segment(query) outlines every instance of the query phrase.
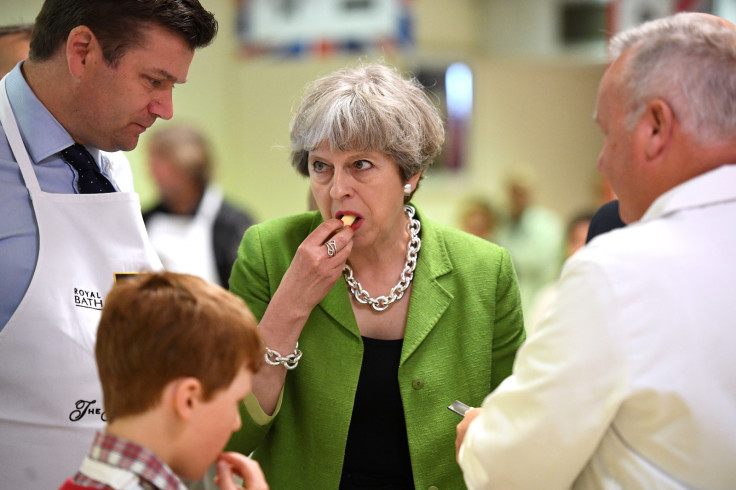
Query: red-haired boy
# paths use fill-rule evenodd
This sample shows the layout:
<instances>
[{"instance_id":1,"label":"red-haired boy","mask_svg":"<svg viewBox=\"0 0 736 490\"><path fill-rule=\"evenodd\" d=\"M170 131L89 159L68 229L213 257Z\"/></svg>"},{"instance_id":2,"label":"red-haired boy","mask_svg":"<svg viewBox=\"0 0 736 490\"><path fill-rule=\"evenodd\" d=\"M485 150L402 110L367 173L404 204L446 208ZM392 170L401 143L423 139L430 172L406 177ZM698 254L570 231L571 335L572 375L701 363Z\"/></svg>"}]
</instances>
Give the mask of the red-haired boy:
<instances>
[{"instance_id":1,"label":"red-haired boy","mask_svg":"<svg viewBox=\"0 0 736 490\"><path fill-rule=\"evenodd\" d=\"M264 348L253 316L240 299L218 286L191 275L163 272L135 276L118 282L107 296L97 334L96 357L103 393L107 424L104 433L97 434L89 454L77 474L62 485L61 490L96 489L186 489L181 480L200 480L211 464L217 462L218 476L216 480L221 489L235 489L234 474L242 478L247 489L268 489L258 463L239 453L221 453L232 432L241 427L238 404L251 391L251 375L260 368L264 355Z\"/></svg>"}]
</instances>

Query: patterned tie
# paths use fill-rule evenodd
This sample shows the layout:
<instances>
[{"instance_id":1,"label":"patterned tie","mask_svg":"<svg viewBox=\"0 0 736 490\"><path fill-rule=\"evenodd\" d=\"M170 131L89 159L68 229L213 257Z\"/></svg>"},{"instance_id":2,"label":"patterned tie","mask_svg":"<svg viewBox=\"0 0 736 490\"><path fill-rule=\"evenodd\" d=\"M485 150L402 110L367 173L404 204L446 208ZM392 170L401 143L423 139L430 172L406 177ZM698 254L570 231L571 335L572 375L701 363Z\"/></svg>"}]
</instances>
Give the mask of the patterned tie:
<instances>
[{"instance_id":1,"label":"patterned tie","mask_svg":"<svg viewBox=\"0 0 736 490\"><path fill-rule=\"evenodd\" d=\"M76 170L78 175L77 183L79 192L83 194L92 193L104 193L115 192L115 188L105 176L100 172L98 167L90 154L83 145L77 143L61 151L61 155L64 161Z\"/></svg>"}]
</instances>

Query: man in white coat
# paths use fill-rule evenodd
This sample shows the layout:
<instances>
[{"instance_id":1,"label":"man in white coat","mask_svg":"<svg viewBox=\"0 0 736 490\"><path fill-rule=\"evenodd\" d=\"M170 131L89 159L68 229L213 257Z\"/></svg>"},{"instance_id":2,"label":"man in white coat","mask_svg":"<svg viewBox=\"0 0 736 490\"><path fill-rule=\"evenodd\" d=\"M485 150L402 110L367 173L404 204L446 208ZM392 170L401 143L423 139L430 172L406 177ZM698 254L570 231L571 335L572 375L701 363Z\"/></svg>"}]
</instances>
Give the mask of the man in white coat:
<instances>
[{"instance_id":1,"label":"man in white coat","mask_svg":"<svg viewBox=\"0 0 736 490\"><path fill-rule=\"evenodd\" d=\"M736 157L736 27L707 14L685 13L651 22L617 35L610 43L611 62L601 80L595 118L605 137L598 165L620 199L620 215L628 225L595 238L566 263L559 284L559 292L545 318L517 355L514 371L478 408L470 411L458 427L458 460L469 488L618 488L735 488L736 482L736 370L731 351L735 344L736 290Z\"/></svg>"},{"instance_id":2,"label":"man in white coat","mask_svg":"<svg viewBox=\"0 0 736 490\"><path fill-rule=\"evenodd\" d=\"M105 427L101 393L94 356L96 329L106 294L118 274L158 269L161 265L145 233L138 196L133 191L129 164L120 152L134 149L140 136L157 118L170 119L173 113L172 88L185 80L196 48L209 44L218 30L214 16L194 0L45 0L35 23L28 60L20 62L0 83L0 278L0 397L0 489L57 488L85 456L96 431Z\"/></svg>"}]
</instances>

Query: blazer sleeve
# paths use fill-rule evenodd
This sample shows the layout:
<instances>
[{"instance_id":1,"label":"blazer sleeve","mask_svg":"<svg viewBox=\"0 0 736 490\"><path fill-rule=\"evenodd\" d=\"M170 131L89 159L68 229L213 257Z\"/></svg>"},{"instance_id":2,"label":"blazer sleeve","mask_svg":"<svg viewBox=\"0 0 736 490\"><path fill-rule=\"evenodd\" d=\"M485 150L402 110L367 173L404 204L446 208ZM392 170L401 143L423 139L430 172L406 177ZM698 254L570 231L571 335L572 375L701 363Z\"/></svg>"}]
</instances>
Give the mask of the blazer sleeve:
<instances>
[{"instance_id":1,"label":"blazer sleeve","mask_svg":"<svg viewBox=\"0 0 736 490\"><path fill-rule=\"evenodd\" d=\"M259 322L262 318L273 296L289 266L299 245L320 220L317 211L278 219L250 226L244 234L230 278L230 291L242 298ZM250 394L240 408L243 427L231 437L228 449L248 454L261 444L279 413L283 396L283 389L274 413L269 416L263 412L254 396Z\"/></svg>"},{"instance_id":2,"label":"blazer sleeve","mask_svg":"<svg viewBox=\"0 0 736 490\"><path fill-rule=\"evenodd\" d=\"M250 226L246 231L238 251L238 256L235 262L230 279L230 291L243 299L258 321L262 318L272 296L266 258L262 241L260 225ZM280 409L282 392L275 411L270 416L263 412L257 400L253 394L248 395L240 407L240 412L242 423L241 429L233 434L226 449L244 454L250 454L262 441L265 437Z\"/></svg>"},{"instance_id":3,"label":"blazer sleeve","mask_svg":"<svg viewBox=\"0 0 736 490\"><path fill-rule=\"evenodd\" d=\"M243 299L258 321L262 318L271 299L270 280L260 231L261 225L255 225L247 229L238 250L238 254L231 273L229 284L230 291Z\"/></svg>"},{"instance_id":4,"label":"blazer sleeve","mask_svg":"<svg viewBox=\"0 0 736 490\"><path fill-rule=\"evenodd\" d=\"M506 249L501 249L502 253L500 266L498 272L496 294L496 313L494 329L491 387L491 392L506 378L511 375L516 352L526 339L517 277L509 253Z\"/></svg>"}]
</instances>

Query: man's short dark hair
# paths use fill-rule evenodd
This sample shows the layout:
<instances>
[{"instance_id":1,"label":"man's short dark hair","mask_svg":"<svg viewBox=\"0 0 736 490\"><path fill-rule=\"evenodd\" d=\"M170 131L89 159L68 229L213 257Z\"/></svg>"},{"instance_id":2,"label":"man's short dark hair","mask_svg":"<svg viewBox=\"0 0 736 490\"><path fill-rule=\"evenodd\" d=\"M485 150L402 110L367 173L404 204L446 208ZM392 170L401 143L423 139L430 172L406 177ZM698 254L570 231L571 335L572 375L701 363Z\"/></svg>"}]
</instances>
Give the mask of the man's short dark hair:
<instances>
[{"instance_id":1,"label":"man's short dark hair","mask_svg":"<svg viewBox=\"0 0 736 490\"><path fill-rule=\"evenodd\" d=\"M37 17L31 39L29 59L33 61L41 61L49 59L66 41L71 30L80 25L87 26L96 36L102 48L105 59L111 65L115 65L130 47L140 45L144 40L142 31L147 27L155 25L165 28L184 39L192 50L208 45L214 38L217 32L218 25L212 13L204 9L198 0L45 0L40 12Z\"/></svg>"}]
</instances>

